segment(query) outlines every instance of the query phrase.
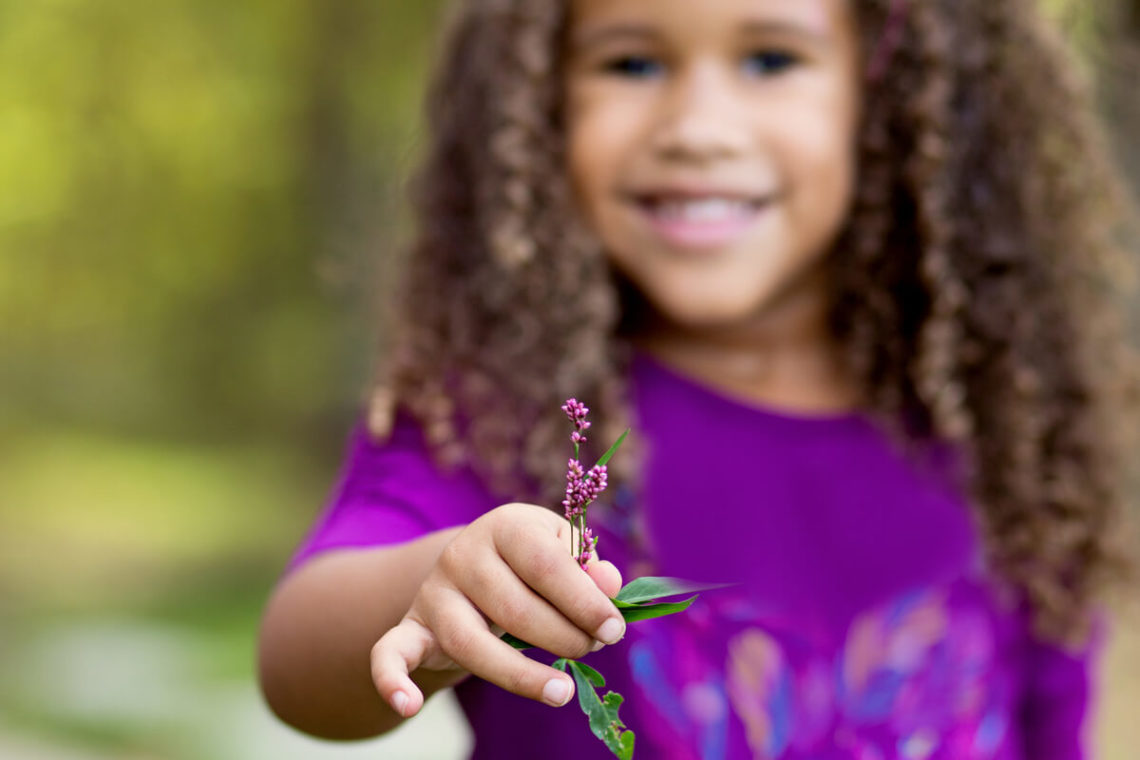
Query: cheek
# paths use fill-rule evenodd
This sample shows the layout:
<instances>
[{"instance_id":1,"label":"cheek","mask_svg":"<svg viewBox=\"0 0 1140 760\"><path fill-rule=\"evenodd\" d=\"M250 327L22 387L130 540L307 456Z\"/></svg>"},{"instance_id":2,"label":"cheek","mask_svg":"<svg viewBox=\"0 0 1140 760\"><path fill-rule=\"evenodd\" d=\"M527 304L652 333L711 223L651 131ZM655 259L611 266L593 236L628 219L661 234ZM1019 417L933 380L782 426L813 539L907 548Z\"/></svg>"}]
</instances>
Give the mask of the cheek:
<instances>
[{"instance_id":1,"label":"cheek","mask_svg":"<svg viewBox=\"0 0 1140 760\"><path fill-rule=\"evenodd\" d=\"M638 108L637 98L619 97L613 93L589 91L570 95L567 125L567 147L572 179L583 186L589 186L608 181L635 156L637 145L645 141L638 138L644 127L644 110Z\"/></svg>"},{"instance_id":2,"label":"cheek","mask_svg":"<svg viewBox=\"0 0 1140 760\"><path fill-rule=\"evenodd\" d=\"M592 109L580 113L568 125L566 137L567 150L566 157L569 178L579 209L598 233L607 207L607 200L615 194L622 173L629 160L629 154L624 146L629 143L626 132L629 127L612 110Z\"/></svg>"},{"instance_id":3,"label":"cheek","mask_svg":"<svg viewBox=\"0 0 1140 760\"><path fill-rule=\"evenodd\" d=\"M588 211L597 192L597 187L604 178L600 176L605 164L599 160L598 138L600 134L596 121L587 114L577 114L567 125L566 140L566 158L569 177L578 202Z\"/></svg>"},{"instance_id":4,"label":"cheek","mask_svg":"<svg viewBox=\"0 0 1140 760\"><path fill-rule=\"evenodd\" d=\"M836 227L847 214L854 192L856 155L855 129L850 119L841 117L833 120L816 118L802 121L799 128L786 134L783 152L793 164L788 167L792 180L797 206L803 213L810 213L820 226Z\"/></svg>"}]
</instances>

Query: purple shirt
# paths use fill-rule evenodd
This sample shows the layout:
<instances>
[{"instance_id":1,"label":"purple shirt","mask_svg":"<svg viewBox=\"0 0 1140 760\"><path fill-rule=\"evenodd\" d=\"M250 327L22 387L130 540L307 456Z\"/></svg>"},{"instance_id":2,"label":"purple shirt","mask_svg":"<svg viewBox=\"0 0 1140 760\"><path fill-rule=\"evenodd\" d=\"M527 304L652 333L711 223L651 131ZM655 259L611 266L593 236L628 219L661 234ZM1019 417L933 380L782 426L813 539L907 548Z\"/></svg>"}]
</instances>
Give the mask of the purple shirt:
<instances>
[{"instance_id":1,"label":"purple shirt","mask_svg":"<svg viewBox=\"0 0 1140 760\"><path fill-rule=\"evenodd\" d=\"M1023 613L1000 595L986 575L972 516L950 484L945 463L910 460L863 416L796 417L732 400L641 356L631 372L636 434L646 455L640 495L620 490L590 512L601 533L599 551L624 572L734 583L729 589L705 593L687 613L631 625L625 641L586 658L626 700L621 716L637 736L637 756L644 758L841 758L848 760L911 758L1042 760L1084 757L1081 737L1090 691L1087 653L1071 653L1032 639ZM440 473L432 464L417 429L404 420L382 445L355 429L339 486L291 566L325 550L393 544L472 520L497 504L469 472ZM590 733L575 700L563 709L548 708L472 677L455 689L475 734L474 758L612 758Z\"/></svg>"}]
</instances>

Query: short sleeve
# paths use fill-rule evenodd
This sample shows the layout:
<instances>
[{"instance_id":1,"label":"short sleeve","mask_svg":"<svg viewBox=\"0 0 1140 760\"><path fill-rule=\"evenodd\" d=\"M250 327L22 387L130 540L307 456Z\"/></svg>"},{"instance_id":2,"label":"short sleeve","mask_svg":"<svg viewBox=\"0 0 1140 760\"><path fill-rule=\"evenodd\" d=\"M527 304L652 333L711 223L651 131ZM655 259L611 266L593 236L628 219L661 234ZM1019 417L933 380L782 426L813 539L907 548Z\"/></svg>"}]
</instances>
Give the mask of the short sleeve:
<instances>
[{"instance_id":1,"label":"short sleeve","mask_svg":"<svg viewBox=\"0 0 1140 760\"><path fill-rule=\"evenodd\" d=\"M1082 760L1093 756L1091 749L1091 715L1096 689L1096 667L1105 642L1107 625L1099 619L1085 647L1073 650L1032 639L1026 649L1026 678L1021 717L1026 756L1041 760Z\"/></svg>"},{"instance_id":2,"label":"short sleeve","mask_svg":"<svg viewBox=\"0 0 1140 760\"><path fill-rule=\"evenodd\" d=\"M417 425L401 415L387 441L376 441L368 433L364 423L358 423L350 434L340 475L324 509L295 553L287 569L291 571L315 555L332 549L366 548L403 543L432 532L470 522L494 506L490 498L470 471L443 472L433 461Z\"/></svg>"}]
</instances>

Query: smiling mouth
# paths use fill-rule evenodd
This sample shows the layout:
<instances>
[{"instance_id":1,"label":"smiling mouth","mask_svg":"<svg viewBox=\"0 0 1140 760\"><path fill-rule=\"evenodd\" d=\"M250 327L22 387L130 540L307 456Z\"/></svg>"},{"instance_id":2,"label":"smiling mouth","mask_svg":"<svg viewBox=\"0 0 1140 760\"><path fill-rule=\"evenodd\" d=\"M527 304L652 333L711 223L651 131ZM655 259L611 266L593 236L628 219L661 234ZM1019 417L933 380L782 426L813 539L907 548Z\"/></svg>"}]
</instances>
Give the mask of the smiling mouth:
<instances>
[{"instance_id":1,"label":"smiling mouth","mask_svg":"<svg viewBox=\"0 0 1140 760\"><path fill-rule=\"evenodd\" d=\"M764 201L726 197L686 198L662 198L642 198L640 203L647 212L664 220L680 221L694 223L711 223L728 221L754 215L762 206Z\"/></svg>"},{"instance_id":2,"label":"smiling mouth","mask_svg":"<svg viewBox=\"0 0 1140 760\"><path fill-rule=\"evenodd\" d=\"M774 200L771 196L752 198L719 195L695 196L642 196L635 198L635 205L655 236L674 247L685 249L702 249L719 248L732 243L749 231L771 206Z\"/></svg>"}]
</instances>

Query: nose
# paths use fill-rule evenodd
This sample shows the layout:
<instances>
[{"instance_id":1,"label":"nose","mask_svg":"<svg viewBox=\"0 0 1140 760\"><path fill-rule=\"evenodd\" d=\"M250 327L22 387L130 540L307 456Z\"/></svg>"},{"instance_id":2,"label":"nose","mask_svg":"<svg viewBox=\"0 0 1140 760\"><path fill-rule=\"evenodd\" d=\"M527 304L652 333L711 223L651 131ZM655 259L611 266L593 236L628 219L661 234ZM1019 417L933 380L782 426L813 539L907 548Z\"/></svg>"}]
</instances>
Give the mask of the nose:
<instances>
[{"instance_id":1,"label":"nose","mask_svg":"<svg viewBox=\"0 0 1140 760\"><path fill-rule=\"evenodd\" d=\"M662 158L697 163L705 163L737 155L747 148L748 129L740 98L732 74L711 63L692 66L678 73L670 82L662 100L652 143L654 149Z\"/></svg>"}]
</instances>

